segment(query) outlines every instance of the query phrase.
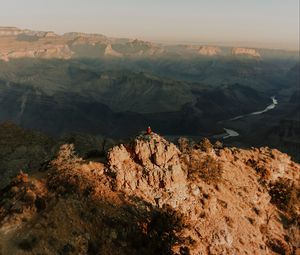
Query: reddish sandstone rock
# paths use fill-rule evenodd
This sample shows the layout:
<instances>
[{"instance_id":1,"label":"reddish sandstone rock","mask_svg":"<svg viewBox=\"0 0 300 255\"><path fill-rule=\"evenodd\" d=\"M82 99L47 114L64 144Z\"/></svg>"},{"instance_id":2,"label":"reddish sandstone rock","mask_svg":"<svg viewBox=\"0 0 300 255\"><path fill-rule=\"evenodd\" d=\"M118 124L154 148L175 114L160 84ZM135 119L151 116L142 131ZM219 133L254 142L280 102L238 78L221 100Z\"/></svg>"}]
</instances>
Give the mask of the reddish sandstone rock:
<instances>
[{"instance_id":1,"label":"reddish sandstone rock","mask_svg":"<svg viewBox=\"0 0 300 255\"><path fill-rule=\"evenodd\" d=\"M204 140L199 144L185 140L181 151L174 145L155 133L148 135L140 135L130 143L113 147L108 153L106 164L84 160L76 155L76 148L72 145L63 145L55 159L50 162L46 172L31 177L22 173L12 180L11 185L0 194L0 251L4 254L35 254L39 253L56 254L66 253L73 254L207 254L296 254L299 249L299 222L300 218L299 201L300 166L292 161L286 154L267 148L253 148L248 150L218 146L212 146L208 140Z\"/></svg>"}]
</instances>

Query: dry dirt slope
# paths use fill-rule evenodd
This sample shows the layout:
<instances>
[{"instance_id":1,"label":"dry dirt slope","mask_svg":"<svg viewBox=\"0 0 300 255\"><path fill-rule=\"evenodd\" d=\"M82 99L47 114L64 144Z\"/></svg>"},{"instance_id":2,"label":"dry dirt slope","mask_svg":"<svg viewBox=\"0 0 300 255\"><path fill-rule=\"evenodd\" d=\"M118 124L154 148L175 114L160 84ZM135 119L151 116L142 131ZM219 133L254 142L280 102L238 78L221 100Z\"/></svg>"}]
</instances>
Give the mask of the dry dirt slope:
<instances>
[{"instance_id":1,"label":"dry dirt slope","mask_svg":"<svg viewBox=\"0 0 300 255\"><path fill-rule=\"evenodd\" d=\"M212 146L207 139L198 144L192 144L184 139L180 139L179 148L153 132L151 135L139 135L130 144L115 146L108 152L106 164L79 159L72 145L63 145L57 157L42 172L38 171L30 176L21 173L0 193L0 254L167 254L299 254L300 243L299 222L299 182L300 166L289 159L288 155L266 148L243 150L235 148L224 148L219 144Z\"/></svg>"}]
</instances>

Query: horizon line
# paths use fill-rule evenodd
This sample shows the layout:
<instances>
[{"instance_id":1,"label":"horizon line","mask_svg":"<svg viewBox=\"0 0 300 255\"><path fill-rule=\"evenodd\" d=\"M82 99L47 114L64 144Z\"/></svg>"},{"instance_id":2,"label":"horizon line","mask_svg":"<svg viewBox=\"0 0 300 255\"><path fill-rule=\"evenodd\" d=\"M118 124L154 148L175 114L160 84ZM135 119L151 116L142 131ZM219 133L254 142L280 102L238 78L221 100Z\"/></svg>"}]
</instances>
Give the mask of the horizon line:
<instances>
[{"instance_id":1,"label":"horizon line","mask_svg":"<svg viewBox=\"0 0 300 255\"><path fill-rule=\"evenodd\" d=\"M11 25L1 26L0 24L0 28L11 28L23 30L28 30L36 32L52 32L59 36L63 36L64 34L71 33L78 33L94 35L100 35L104 36L108 38L118 39L122 39L135 40L135 39L143 41L156 43L166 45L197 45L197 44L201 45L225 47L240 47L257 49L280 50L287 51L300 52L300 43L298 40L298 47L294 46L290 47L284 47L276 46L278 47L266 46L258 46L259 44L263 45L269 43L257 41L245 41L235 40L237 41L229 40L224 40L226 41L218 40L214 41L210 40L206 40L200 41L202 40L188 39L184 40L184 39L173 40L161 39L151 39L146 36L137 36L133 37L127 36L115 36L109 35L99 32L92 32L72 31L56 32L55 30L49 29L42 30L38 29L38 30L31 28L22 28L18 26ZM251 46L251 44L255 44Z\"/></svg>"}]
</instances>

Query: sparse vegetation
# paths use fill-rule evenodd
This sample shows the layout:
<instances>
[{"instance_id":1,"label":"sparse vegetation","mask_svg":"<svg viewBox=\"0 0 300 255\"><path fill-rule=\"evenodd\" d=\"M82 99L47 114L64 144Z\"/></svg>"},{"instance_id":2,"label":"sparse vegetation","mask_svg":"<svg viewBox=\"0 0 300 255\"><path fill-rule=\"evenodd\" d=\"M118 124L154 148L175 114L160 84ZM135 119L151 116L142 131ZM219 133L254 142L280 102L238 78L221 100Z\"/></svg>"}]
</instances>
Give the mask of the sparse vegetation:
<instances>
[{"instance_id":1,"label":"sparse vegetation","mask_svg":"<svg viewBox=\"0 0 300 255\"><path fill-rule=\"evenodd\" d=\"M38 241L37 237L34 236L30 236L24 239L19 243L19 247L23 250L27 251L31 251L37 243Z\"/></svg>"},{"instance_id":2,"label":"sparse vegetation","mask_svg":"<svg viewBox=\"0 0 300 255\"><path fill-rule=\"evenodd\" d=\"M210 139L204 138L205 139L201 140L200 145L200 149L205 152L209 152L213 150L213 146L209 140Z\"/></svg>"},{"instance_id":3,"label":"sparse vegetation","mask_svg":"<svg viewBox=\"0 0 300 255\"><path fill-rule=\"evenodd\" d=\"M175 146L154 133L144 139L143 135L127 144L117 146L109 151L106 164L82 159L75 154L76 146L68 144L63 145L55 159L47 163L48 167L35 175L20 174L14 178L9 186L0 192L0 222L5 227L20 224L15 236L4 236L5 240L3 254L39 254L48 248L54 254L96 254L100 253L111 254L166 254L170 255L207 254L226 254L236 250L242 251L251 250L258 254L267 249L275 254L295 254L299 245L299 204L298 165L287 164L286 175L282 175L283 180L278 178L276 163L285 161L275 158L270 158L268 151L264 154L264 150L257 152L226 148L218 155L218 149L206 139L196 145L187 140L182 140L181 154ZM253 239L248 243L248 229L253 230ZM256 183L257 178L265 181L263 186ZM271 205L267 191L268 187L273 200ZM15 252L7 252L13 242ZM232 242L234 236L239 236L238 243ZM206 224L214 221L217 224ZM225 244L220 246L220 240Z\"/></svg>"},{"instance_id":4,"label":"sparse vegetation","mask_svg":"<svg viewBox=\"0 0 300 255\"><path fill-rule=\"evenodd\" d=\"M296 207L299 206L300 192L300 191L291 181L285 180L280 180L272 184L270 184L269 192L272 198L271 201L273 203L280 209L286 212L291 216L294 216L296 213Z\"/></svg>"},{"instance_id":5,"label":"sparse vegetation","mask_svg":"<svg viewBox=\"0 0 300 255\"><path fill-rule=\"evenodd\" d=\"M272 198L271 202L284 212L280 215L283 226L289 234L285 236L285 240L289 245L291 247L299 247L299 233L300 217L299 213L300 203L300 189L295 186L291 181L287 180L280 180L272 184L271 183L269 192ZM270 248L270 249L279 254L287 254L288 247L287 247L279 240L270 240L267 244Z\"/></svg>"},{"instance_id":6,"label":"sparse vegetation","mask_svg":"<svg viewBox=\"0 0 300 255\"><path fill-rule=\"evenodd\" d=\"M179 148L181 152L186 153L190 148L190 142L187 138L183 137L180 137L178 140L178 142Z\"/></svg>"},{"instance_id":7,"label":"sparse vegetation","mask_svg":"<svg viewBox=\"0 0 300 255\"><path fill-rule=\"evenodd\" d=\"M161 210L153 212L151 218L149 225L149 232L147 236L151 237L149 241L154 243L151 246L156 248L160 254L174 254L172 251L172 247L176 242L177 246L179 244L182 246L181 249L187 249L183 244L184 240L179 238L176 233L180 232L184 227L183 219L181 214L167 206ZM188 250L183 254L189 254Z\"/></svg>"},{"instance_id":8,"label":"sparse vegetation","mask_svg":"<svg viewBox=\"0 0 300 255\"><path fill-rule=\"evenodd\" d=\"M214 148L217 149L222 149L223 147L223 143L219 141L216 141L214 145Z\"/></svg>"},{"instance_id":9,"label":"sparse vegetation","mask_svg":"<svg viewBox=\"0 0 300 255\"><path fill-rule=\"evenodd\" d=\"M284 244L284 242L283 244L280 240L274 239L267 241L267 246L274 252L277 254L283 255L287 254L287 249Z\"/></svg>"},{"instance_id":10,"label":"sparse vegetation","mask_svg":"<svg viewBox=\"0 0 300 255\"><path fill-rule=\"evenodd\" d=\"M216 183L220 181L222 177L223 170L221 164L215 159L210 155L206 155L205 157L199 160L192 159L189 169L189 177L192 178L200 178L206 182L211 184L212 183Z\"/></svg>"}]
</instances>

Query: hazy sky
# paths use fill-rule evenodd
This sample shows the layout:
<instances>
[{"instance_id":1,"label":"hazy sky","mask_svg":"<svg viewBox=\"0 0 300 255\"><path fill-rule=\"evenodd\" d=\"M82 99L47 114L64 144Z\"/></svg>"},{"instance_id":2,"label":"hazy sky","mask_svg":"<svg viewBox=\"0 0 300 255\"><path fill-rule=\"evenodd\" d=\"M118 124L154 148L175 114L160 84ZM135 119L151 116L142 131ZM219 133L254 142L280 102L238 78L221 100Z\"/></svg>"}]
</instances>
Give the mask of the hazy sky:
<instances>
[{"instance_id":1,"label":"hazy sky","mask_svg":"<svg viewBox=\"0 0 300 255\"><path fill-rule=\"evenodd\" d=\"M259 46L277 48L299 48L299 0L0 0L0 26L14 26L39 30L49 30L61 33L69 31L76 31L102 33L109 36L137 38L165 42L211 42L227 44L247 44L251 46Z\"/></svg>"}]
</instances>

